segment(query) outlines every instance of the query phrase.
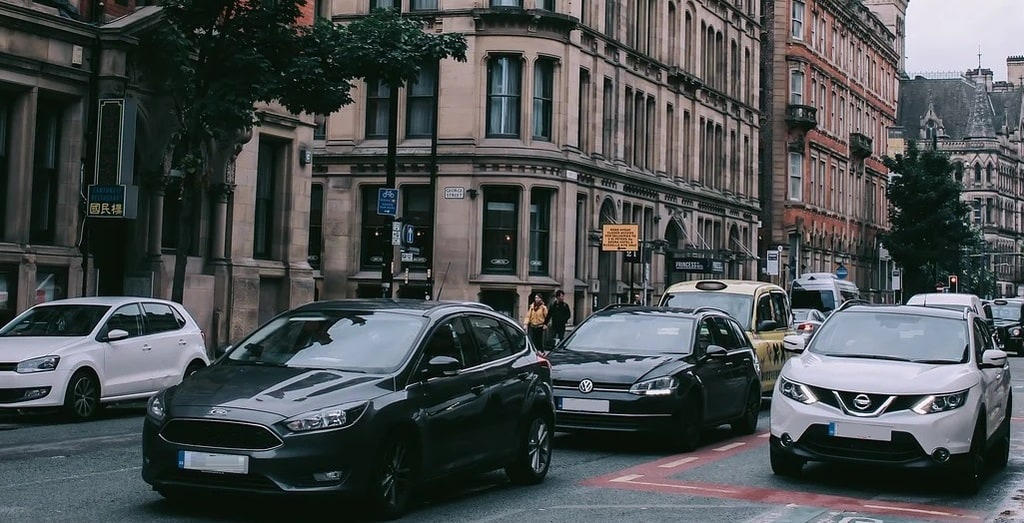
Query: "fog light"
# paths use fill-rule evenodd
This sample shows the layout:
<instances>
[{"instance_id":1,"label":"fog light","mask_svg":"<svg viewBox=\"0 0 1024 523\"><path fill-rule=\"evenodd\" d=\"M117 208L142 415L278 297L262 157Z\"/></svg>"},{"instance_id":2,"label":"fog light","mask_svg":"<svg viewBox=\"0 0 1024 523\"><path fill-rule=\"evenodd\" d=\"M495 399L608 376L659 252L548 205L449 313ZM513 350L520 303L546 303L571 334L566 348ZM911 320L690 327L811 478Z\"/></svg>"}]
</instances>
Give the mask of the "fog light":
<instances>
[{"instance_id":1,"label":"fog light","mask_svg":"<svg viewBox=\"0 0 1024 523\"><path fill-rule=\"evenodd\" d=\"M314 480L320 482L324 482L337 481L341 479L342 471L326 471L328 472L314 473L313 476Z\"/></svg>"},{"instance_id":2,"label":"fog light","mask_svg":"<svg viewBox=\"0 0 1024 523\"><path fill-rule=\"evenodd\" d=\"M788 447L792 445L793 444L793 440L791 436L787 433L783 433L780 439L782 445L786 447Z\"/></svg>"},{"instance_id":3,"label":"fog light","mask_svg":"<svg viewBox=\"0 0 1024 523\"><path fill-rule=\"evenodd\" d=\"M945 448L939 448L933 450L932 457L934 461L941 463L948 461L950 457L950 452Z\"/></svg>"},{"instance_id":4,"label":"fog light","mask_svg":"<svg viewBox=\"0 0 1024 523\"><path fill-rule=\"evenodd\" d=\"M44 387L40 388L28 389L24 390L23 399L28 400L35 399L47 396L52 388L49 387Z\"/></svg>"}]
</instances>

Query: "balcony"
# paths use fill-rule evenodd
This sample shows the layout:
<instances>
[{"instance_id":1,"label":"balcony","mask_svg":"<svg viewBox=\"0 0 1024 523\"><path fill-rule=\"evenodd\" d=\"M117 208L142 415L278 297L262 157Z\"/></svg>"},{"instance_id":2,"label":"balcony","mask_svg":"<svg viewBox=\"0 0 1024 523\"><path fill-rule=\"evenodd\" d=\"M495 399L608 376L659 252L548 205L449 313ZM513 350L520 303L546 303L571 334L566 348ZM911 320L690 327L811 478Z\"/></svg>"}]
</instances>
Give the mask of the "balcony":
<instances>
[{"instance_id":1,"label":"balcony","mask_svg":"<svg viewBox=\"0 0 1024 523\"><path fill-rule=\"evenodd\" d=\"M869 137L861 133L850 133L850 155L855 159L863 159L869 157L872 153L872 139Z\"/></svg>"},{"instance_id":2,"label":"balcony","mask_svg":"<svg viewBox=\"0 0 1024 523\"><path fill-rule=\"evenodd\" d=\"M786 111L786 122L792 127L805 132L810 130L816 128L817 124L816 113L816 107L796 104L788 104Z\"/></svg>"}]
</instances>

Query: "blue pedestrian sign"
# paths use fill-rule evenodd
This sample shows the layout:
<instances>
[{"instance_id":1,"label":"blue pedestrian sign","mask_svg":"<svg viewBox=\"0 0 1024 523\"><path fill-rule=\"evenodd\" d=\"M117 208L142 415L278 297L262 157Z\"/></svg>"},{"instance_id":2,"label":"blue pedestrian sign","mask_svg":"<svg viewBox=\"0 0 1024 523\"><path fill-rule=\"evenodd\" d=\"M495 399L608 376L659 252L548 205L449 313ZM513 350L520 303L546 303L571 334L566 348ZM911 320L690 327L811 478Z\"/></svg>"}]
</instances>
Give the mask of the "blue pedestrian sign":
<instances>
[{"instance_id":1,"label":"blue pedestrian sign","mask_svg":"<svg viewBox=\"0 0 1024 523\"><path fill-rule=\"evenodd\" d=\"M843 264L839 264L836 270L835 274L838 279L845 279L848 275L848 270Z\"/></svg>"},{"instance_id":2,"label":"blue pedestrian sign","mask_svg":"<svg viewBox=\"0 0 1024 523\"><path fill-rule=\"evenodd\" d=\"M397 216L398 200L398 190L393 188L381 188L378 190L377 209L377 215Z\"/></svg>"}]
</instances>

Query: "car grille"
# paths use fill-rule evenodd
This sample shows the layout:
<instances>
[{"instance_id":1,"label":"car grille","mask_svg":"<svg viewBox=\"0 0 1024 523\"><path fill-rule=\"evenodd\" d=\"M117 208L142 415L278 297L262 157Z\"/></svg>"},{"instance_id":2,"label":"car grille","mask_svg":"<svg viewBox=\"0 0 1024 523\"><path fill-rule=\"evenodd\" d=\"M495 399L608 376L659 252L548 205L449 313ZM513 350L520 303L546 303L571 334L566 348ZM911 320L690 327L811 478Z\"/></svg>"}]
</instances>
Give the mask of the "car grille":
<instances>
[{"instance_id":1,"label":"car grille","mask_svg":"<svg viewBox=\"0 0 1024 523\"><path fill-rule=\"evenodd\" d=\"M161 436L170 443L193 446L246 450L267 450L275 448L283 444L281 438L267 428L259 425L245 423L213 420L183 419L175 419L168 422L161 432Z\"/></svg>"},{"instance_id":2,"label":"car grille","mask_svg":"<svg viewBox=\"0 0 1024 523\"><path fill-rule=\"evenodd\" d=\"M0 372L5 372L3 371L10 372L15 371L18 364L17 362L0 362Z\"/></svg>"},{"instance_id":3,"label":"car grille","mask_svg":"<svg viewBox=\"0 0 1024 523\"><path fill-rule=\"evenodd\" d=\"M628 391L632 384L621 384L602 382L594 382L594 390L615 390ZM553 386L557 388L566 388L577 389L581 380L561 380L557 379L553 381Z\"/></svg>"},{"instance_id":4,"label":"car grille","mask_svg":"<svg viewBox=\"0 0 1024 523\"><path fill-rule=\"evenodd\" d=\"M912 435L905 432L893 431L891 441L880 441L830 436L826 425L817 424L808 428L798 442L799 445L810 451L819 455L834 458L864 460L895 464L904 463L925 457L925 453Z\"/></svg>"},{"instance_id":5,"label":"car grille","mask_svg":"<svg viewBox=\"0 0 1024 523\"><path fill-rule=\"evenodd\" d=\"M591 414L560 411L556 414L556 429L568 430L577 429L603 431L640 431L661 429L670 426L673 418L666 416L623 416Z\"/></svg>"},{"instance_id":6,"label":"car grille","mask_svg":"<svg viewBox=\"0 0 1024 523\"><path fill-rule=\"evenodd\" d=\"M192 486L199 486L234 489L269 491L268 492L281 490L276 484L264 476L252 474L232 474L210 473L192 470L171 469L160 476L159 480L170 483L180 483Z\"/></svg>"},{"instance_id":7,"label":"car grille","mask_svg":"<svg viewBox=\"0 0 1024 523\"><path fill-rule=\"evenodd\" d=\"M843 410L836 397L836 392L841 397L843 402L850 411L857 413L862 412L854 408L854 398L860 394L859 392L838 391L812 386L810 388L820 402L839 410ZM877 415L911 409L923 397L919 395L897 395L891 404L884 410ZM892 396L890 395L865 393L871 401L871 406L863 412L873 412Z\"/></svg>"}]
</instances>

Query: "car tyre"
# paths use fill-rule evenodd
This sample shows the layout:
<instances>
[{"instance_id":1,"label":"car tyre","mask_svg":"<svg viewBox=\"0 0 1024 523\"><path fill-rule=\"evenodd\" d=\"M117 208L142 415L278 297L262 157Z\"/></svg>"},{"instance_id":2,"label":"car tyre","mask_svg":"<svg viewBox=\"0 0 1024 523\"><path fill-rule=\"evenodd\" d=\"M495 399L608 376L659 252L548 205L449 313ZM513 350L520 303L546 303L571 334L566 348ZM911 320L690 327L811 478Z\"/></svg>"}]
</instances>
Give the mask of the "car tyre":
<instances>
[{"instance_id":1,"label":"car tyre","mask_svg":"<svg viewBox=\"0 0 1024 523\"><path fill-rule=\"evenodd\" d=\"M396 436L386 440L380 448L380 452L375 465L370 490L370 509L377 520L391 520L399 518L406 512L414 499L417 477L418 461L416 449L409 436Z\"/></svg>"},{"instance_id":2,"label":"car tyre","mask_svg":"<svg viewBox=\"0 0 1024 523\"><path fill-rule=\"evenodd\" d=\"M696 449L700 444L702 433L702 417L696 401L692 398L686 400L680 410L679 421L679 425L675 432L675 442L679 449L684 452L690 452Z\"/></svg>"},{"instance_id":3,"label":"car tyre","mask_svg":"<svg viewBox=\"0 0 1024 523\"><path fill-rule=\"evenodd\" d=\"M196 360L191 362L186 368L183 375L183 379L188 377L206 366L200 361Z\"/></svg>"},{"instance_id":4,"label":"car tyre","mask_svg":"<svg viewBox=\"0 0 1024 523\"><path fill-rule=\"evenodd\" d=\"M1007 406L1005 412L1004 419L1001 424L997 441L993 447L990 456L990 464L997 469L1005 468L1008 464L1011 447L1011 430L1012 398L1007 400Z\"/></svg>"},{"instance_id":5,"label":"car tyre","mask_svg":"<svg viewBox=\"0 0 1024 523\"><path fill-rule=\"evenodd\" d=\"M986 436L983 423L979 420L976 426L970 449L966 456L964 461L952 475L959 492L966 495L974 495L980 490L985 470L986 461L984 449Z\"/></svg>"},{"instance_id":6,"label":"car tyre","mask_svg":"<svg viewBox=\"0 0 1024 523\"><path fill-rule=\"evenodd\" d=\"M735 431L747 435L755 433L757 429L761 405L761 394L759 385L754 385L749 392L744 409L744 412L738 420L731 423L731 428Z\"/></svg>"},{"instance_id":7,"label":"car tyre","mask_svg":"<svg viewBox=\"0 0 1024 523\"><path fill-rule=\"evenodd\" d=\"M773 447L770 450L770 463L773 473L780 476L796 476L800 474L804 465L804 460Z\"/></svg>"},{"instance_id":8,"label":"car tyre","mask_svg":"<svg viewBox=\"0 0 1024 523\"><path fill-rule=\"evenodd\" d=\"M83 369L74 373L68 383L63 404L63 411L67 418L75 422L87 421L95 417L101 409L100 396L100 384L95 374Z\"/></svg>"},{"instance_id":9,"label":"car tyre","mask_svg":"<svg viewBox=\"0 0 1024 523\"><path fill-rule=\"evenodd\" d=\"M505 469L506 475L513 484L522 485L532 485L541 483L547 475L550 466L553 442L553 430L552 415L536 409L527 420L522 429L517 450L514 459Z\"/></svg>"}]
</instances>

